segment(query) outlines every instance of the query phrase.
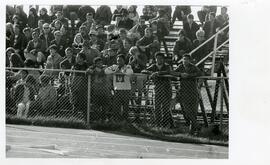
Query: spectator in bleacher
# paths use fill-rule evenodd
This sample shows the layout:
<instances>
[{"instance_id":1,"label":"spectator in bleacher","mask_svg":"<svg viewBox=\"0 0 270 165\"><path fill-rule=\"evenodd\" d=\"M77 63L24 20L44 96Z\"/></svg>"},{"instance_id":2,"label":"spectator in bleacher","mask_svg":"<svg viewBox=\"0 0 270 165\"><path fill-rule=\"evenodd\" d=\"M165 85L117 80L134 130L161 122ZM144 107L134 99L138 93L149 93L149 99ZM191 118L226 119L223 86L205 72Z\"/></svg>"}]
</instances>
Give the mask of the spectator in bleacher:
<instances>
[{"instance_id":1,"label":"spectator in bleacher","mask_svg":"<svg viewBox=\"0 0 270 165\"><path fill-rule=\"evenodd\" d=\"M42 50L42 41L39 37L37 32L35 30L32 34L32 37L33 39L29 41L26 48L24 52L24 55L26 59L32 59L33 61L37 61L37 56L39 56L41 57L39 58L43 60L38 62L40 62L45 61L45 57L41 50ZM33 54L28 54L33 50L35 50L37 52L36 56L33 56Z\"/></svg>"},{"instance_id":2,"label":"spectator in bleacher","mask_svg":"<svg viewBox=\"0 0 270 165\"><path fill-rule=\"evenodd\" d=\"M49 15L48 16L48 12L46 8L41 8L39 12L39 20L44 20L44 23L51 23L51 19Z\"/></svg>"},{"instance_id":3,"label":"spectator in bleacher","mask_svg":"<svg viewBox=\"0 0 270 165\"><path fill-rule=\"evenodd\" d=\"M124 43L126 40L130 40L127 42L131 43L132 46L134 44L130 42L132 41L128 38L127 31L127 30L123 28L122 28L120 29L119 30L119 40L118 38L119 42L121 51L123 51L124 47Z\"/></svg>"},{"instance_id":4,"label":"spectator in bleacher","mask_svg":"<svg viewBox=\"0 0 270 165\"><path fill-rule=\"evenodd\" d=\"M60 29L61 34L62 34L61 38L64 42L65 47L71 46L72 42L73 36L67 28L63 25L62 25Z\"/></svg>"},{"instance_id":5,"label":"spectator in bleacher","mask_svg":"<svg viewBox=\"0 0 270 165\"><path fill-rule=\"evenodd\" d=\"M82 23L81 27L82 26L86 26L87 30L87 34L88 33L93 29L96 29L92 27L95 27L96 23L93 16L93 13L87 13L86 16L86 21Z\"/></svg>"},{"instance_id":6,"label":"spectator in bleacher","mask_svg":"<svg viewBox=\"0 0 270 165\"><path fill-rule=\"evenodd\" d=\"M44 65L45 60L46 61L45 57L43 53L35 49L33 49L30 51L28 53L26 49L25 54L26 61L29 60L30 60L36 63L36 66L37 68L42 67L43 69Z\"/></svg>"},{"instance_id":7,"label":"spectator in bleacher","mask_svg":"<svg viewBox=\"0 0 270 165\"><path fill-rule=\"evenodd\" d=\"M145 7L147 10L147 14L149 19L155 18L157 15L157 8L154 6L150 5L146 5Z\"/></svg>"},{"instance_id":8,"label":"spectator in bleacher","mask_svg":"<svg viewBox=\"0 0 270 165\"><path fill-rule=\"evenodd\" d=\"M24 35L20 30L20 29L19 25L15 24L13 28L14 28L14 35L13 46L12 46L15 50L20 56L22 60L25 60L23 53L23 52L26 47L27 43L26 39Z\"/></svg>"},{"instance_id":9,"label":"spectator in bleacher","mask_svg":"<svg viewBox=\"0 0 270 165\"><path fill-rule=\"evenodd\" d=\"M64 5L63 7L63 11L62 9L64 17L68 18L70 20L79 18L78 17L78 11L81 6L79 5Z\"/></svg>"},{"instance_id":10,"label":"spectator in bleacher","mask_svg":"<svg viewBox=\"0 0 270 165\"><path fill-rule=\"evenodd\" d=\"M171 70L171 67L166 63L165 62L165 58L164 53L157 52L155 55L156 61L156 63L150 66L145 70L151 74L150 78L152 78L154 82L155 86L154 91L155 89L155 106L154 110L155 116L155 125L159 127L174 127L174 125L172 117L170 110L170 101L172 97L172 93L171 82L169 78L168 77L164 77L161 75L165 75L170 74Z\"/></svg>"},{"instance_id":11,"label":"spectator in bleacher","mask_svg":"<svg viewBox=\"0 0 270 165\"><path fill-rule=\"evenodd\" d=\"M72 48L69 47L65 49L65 55L64 59L60 62L60 69L71 69L74 64L75 64L75 55L74 57Z\"/></svg>"},{"instance_id":12,"label":"spectator in bleacher","mask_svg":"<svg viewBox=\"0 0 270 165\"><path fill-rule=\"evenodd\" d=\"M63 57L65 56L65 49L67 46L65 42L62 38L62 33L59 31L55 31L54 34L54 40L51 41L50 45L56 45L57 47L57 54L58 52L60 56Z\"/></svg>"},{"instance_id":13,"label":"spectator in bleacher","mask_svg":"<svg viewBox=\"0 0 270 165\"><path fill-rule=\"evenodd\" d=\"M144 36L138 41L137 40L136 46L138 46L140 52L144 53L147 57L147 61L151 63L152 63L153 59L154 59L154 55L160 48L160 44L158 40L157 36L153 35L153 30L151 28L147 28L146 27Z\"/></svg>"},{"instance_id":14,"label":"spectator in bleacher","mask_svg":"<svg viewBox=\"0 0 270 165\"><path fill-rule=\"evenodd\" d=\"M145 18L146 17L142 16L139 18L139 22L134 26L132 27L134 28L130 29L130 32L135 33L137 37L138 38L142 38L144 35L145 29L148 27L145 23Z\"/></svg>"},{"instance_id":15,"label":"spectator in bleacher","mask_svg":"<svg viewBox=\"0 0 270 165\"><path fill-rule=\"evenodd\" d=\"M83 24L82 23L86 21L86 14L88 13L92 13L94 18L95 18L95 9L88 5L84 5L80 7L78 11L79 23L78 21L77 27L79 27Z\"/></svg>"},{"instance_id":16,"label":"spectator in bleacher","mask_svg":"<svg viewBox=\"0 0 270 165\"><path fill-rule=\"evenodd\" d=\"M125 63L127 64L129 61L129 57L128 56L130 49L133 45L131 40L129 39L127 39L123 41L123 48L121 52L121 53L125 55L126 60Z\"/></svg>"},{"instance_id":17,"label":"spectator in bleacher","mask_svg":"<svg viewBox=\"0 0 270 165\"><path fill-rule=\"evenodd\" d=\"M91 65L88 71L91 75L92 84L91 91L91 103L93 104L92 108L94 112L93 111L92 118L94 120L101 119L106 120L108 116L109 108L110 103L111 105L111 97L110 84L108 83L108 79L105 73L105 68L107 68L103 66L102 59L101 57L96 57L93 62L93 63L92 67Z\"/></svg>"},{"instance_id":18,"label":"spectator in bleacher","mask_svg":"<svg viewBox=\"0 0 270 165\"><path fill-rule=\"evenodd\" d=\"M133 75L133 71L130 65L125 65L125 57L123 54L119 54L118 56L117 54L117 64L111 66L105 69L105 73L108 74L114 74L113 77L114 94L113 109L113 119L117 121L121 120L128 120L129 103L130 97L131 86L130 77L132 73ZM121 112L121 107L123 108L122 111L122 115Z\"/></svg>"},{"instance_id":19,"label":"spectator in bleacher","mask_svg":"<svg viewBox=\"0 0 270 165\"><path fill-rule=\"evenodd\" d=\"M51 5L49 11L51 12L49 13L51 21L55 20L56 18L57 20L57 16L56 15L58 11L62 12L63 6L64 5Z\"/></svg>"},{"instance_id":20,"label":"spectator in bleacher","mask_svg":"<svg viewBox=\"0 0 270 165\"><path fill-rule=\"evenodd\" d=\"M187 14L188 16L191 12L191 7L189 6L176 6L173 14L172 21L172 26L175 22L177 17L178 20L183 22L183 25L187 20Z\"/></svg>"},{"instance_id":21,"label":"spectator in bleacher","mask_svg":"<svg viewBox=\"0 0 270 165\"><path fill-rule=\"evenodd\" d=\"M158 9L158 13L160 14L159 11L162 10L163 10L166 16L168 17L170 23L172 12L172 7L169 5L159 5L155 7L159 8Z\"/></svg>"},{"instance_id":22,"label":"spectator in bleacher","mask_svg":"<svg viewBox=\"0 0 270 165\"><path fill-rule=\"evenodd\" d=\"M122 5L116 5L116 8L113 13L112 18L113 21L116 21L116 17L121 17L122 9Z\"/></svg>"},{"instance_id":23,"label":"spectator in bleacher","mask_svg":"<svg viewBox=\"0 0 270 165\"><path fill-rule=\"evenodd\" d=\"M13 24L11 22L7 22L9 23L6 23L6 48L11 47L13 46L14 34Z\"/></svg>"},{"instance_id":24,"label":"spectator in bleacher","mask_svg":"<svg viewBox=\"0 0 270 165\"><path fill-rule=\"evenodd\" d=\"M200 48L192 54L192 59L193 59L195 60L191 62L195 64L197 63L201 60L207 55L208 51L208 45L206 44ZM193 42L193 49L197 48L200 45L204 42L205 42L205 32L201 29L197 31L196 34L197 40L196 38ZM204 70L204 62L202 62L198 67L202 72L203 74Z\"/></svg>"},{"instance_id":25,"label":"spectator in bleacher","mask_svg":"<svg viewBox=\"0 0 270 165\"><path fill-rule=\"evenodd\" d=\"M202 9L197 12L198 17L201 23L202 26L206 20L206 18L209 19L207 18L210 12L209 6L203 6Z\"/></svg>"},{"instance_id":26,"label":"spectator in bleacher","mask_svg":"<svg viewBox=\"0 0 270 165\"><path fill-rule=\"evenodd\" d=\"M23 29L23 33L25 37L27 44L31 39L32 41L32 30L28 27L27 27Z\"/></svg>"},{"instance_id":27,"label":"spectator in bleacher","mask_svg":"<svg viewBox=\"0 0 270 165\"><path fill-rule=\"evenodd\" d=\"M87 30L87 27L85 26L80 26L79 31L79 32L81 35L84 41L86 40L90 40Z\"/></svg>"},{"instance_id":28,"label":"spectator in bleacher","mask_svg":"<svg viewBox=\"0 0 270 165\"><path fill-rule=\"evenodd\" d=\"M156 21L151 22L150 26L153 31L153 33L156 37L157 35L158 41L161 44L162 43L164 47L165 51L165 53L168 55L169 54L167 46L165 39L165 36L168 35L169 35L169 30L166 26L163 21L158 20L154 20Z\"/></svg>"},{"instance_id":29,"label":"spectator in bleacher","mask_svg":"<svg viewBox=\"0 0 270 165\"><path fill-rule=\"evenodd\" d=\"M28 115L30 104L34 99L35 90L31 83L30 82L31 79L28 77L31 75L27 75L29 76L25 77L25 82L23 83L18 84L15 88L14 95L15 99L14 97L17 107L17 117L22 117L26 118Z\"/></svg>"},{"instance_id":30,"label":"spectator in bleacher","mask_svg":"<svg viewBox=\"0 0 270 165\"><path fill-rule=\"evenodd\" d=\"M86 56L86 62L88 65L89 66L93 65L93 59L97 57L100 57L101 55L101 53L96 49L91 47L93 43L91 41L87 40L85 40L82 46L82 50L79 52L82 53Z\"/></svg>"},{"instance_id":31,"label":"spectator in bleacher","mask_svg":"<svg viewBox=\"0 0 270 165\"><path fill-rule=\"evenodd\" d=\"M186 37L190 39L191 42L196 39L196 32L199 30L200 26L195 22L194 21L194 16L191 14L190 13L187 17L187 22L185 22L183 26L183 30L185 31L186 35Z\"/></svg>"},{"instance_id":32,"label":"spectator in bleacher","mask_svg":"<svg viewBox=\"0 0 270 165\"><path fill-rule=\"evenodd\" d=\"M95 16L96 23L104 26L107 25L109 25L111 22L112 17L112 13L110 7L106 5L101 5L101 6L97 8Z\"/></svg>"},{"instance_id":33,"label":"spectator in bleacher","mask_svg":"<svg viewBox=\"0 0 270 165\"><path fill-rule=\"evenodd\" d=\"M30 59L28 59L24 61L24 64L25 68L36 68L38 67L37 62L34 61ZM39 76L40 78L40 74L39 70L28 70L28 74L32 76L32 78L36 81L38 81Z\"/></svg>"},{"instance_id":34,"label":"spectator in bleacher","mask_svg":"<svg viewBox=\"0 0 270 165\"><path fill-rule=\"evenodd\" d=\"M38 26L38 22L39 16L38 18L37 12L35 8L30 8L29 10L29 14L27 19L28 19L27 23L29 27L33 29L37 27Z\"/></svg>"},{"instance_id":35,"label":"spectator in bleacher","mask_svg":"<svg viewBox=\"0 0 270 165\"><path fill-rule=\"evenodd\" d=\"M144 71L146 68L147 61L147 57L144 53L140 52L139 48L136 46L132 46L129 52L130 55L128 64L131 66L134 73L141 73L143 69ZM132 96L135 96L135 91L138 90L138 99L135 100L135 101L137 105L141 105L142 95L143 89L145 85L146 77L147 76L135 75L134 76L132 86L132 92L131 90ZM147 94L144 91L145 95ZM133 104L133 101L132 102Z\"/></svg>"},{"instance_id":36,"label":"spectator in bleacher","mask_svg":"<svg viewBox=\"0 0 270 165\"><path fill-rule=\"evenodd\" d=\"M51 26L52 30L53 35L55 31L59 31L62 25L61 21L60 20L56 20L54 23L54 24L52 28Z\"/></svg>"},{"instance_id":37,"label":"spectator in bleacher","mask_svg":"<svg viewBox=\"0 0 270 165\"><path fill-rule=\"evenodd\" d=\"M11 53L11 55L9 59L10 67L24 67L24 63L19 54L15 53ZM15 69L14 71L16 71Z\"/></svg>"},{"instance_id":38,"label":"spectator in bleacher","mask_svg":"<svg viewBox=\"0 0 270 165\"><path fill-rule=\"evenodd\" d=\"M91 43L92 43L92 47L96 49L100 52L102 51L105 45L105 42L101 39L97 37L97 32L93 30L91 31L90 31L89 35Z\"/></svg>"},{"instance_id":39,"label":"spectator in bleacher","mask_svg":"<svg viewBox=\"0 0 270 165\"><path fill-rule=\"evenodd\" d=\"M107 35L104 30L104 26L102 25L97 25L96 28L97 34L97 38L98 38L106 43L107 39Z\"/></svg>"},{"instance_id":40,"label":"spectator in bleacher","mask_svg":"<svg viewBox=\"0 0 270 165\"><path fill-rule=\"evenodd\" d=\"M186 37L186 34L184 30L180 30L179 33L179 39L176 41L174 46L173 49L174 58L173 61L178 62L181 58L182 60L182 58L185 53L189 53L192 49L192 43L189 38Z\"/></svg>"},{"instance_id":41,"label":"spectator in bleacher","mask_svg":"<svg viewBox=\"0 0 270 165\"><path fill-rule=\"evenodd\" d=\"M43 32L43 24L46 22L44 20L40 19L38 21L38 27L33 30L34 31L38 32L38 35L41 35Z\"/></svg>"},{"instance_id":42,"label":"spectator in bleacher","mask_svg":"<svg viewBox=\"0 0 270 165\"><path fill-rule=\"evenodd\" d=\"M10 61L9 60L11 56L12 53L15 53L15 49L11 47L8 47L6 50L6 67L9 67L10 65Z\"/></svg>"},{"instance_id":43,"label":"spectator in bleacher","mask_svg":"<svg viewBox=\"0 0 270 165\"><path fill-rule=\"evenodd\" d=\"M82 33L77 33L74 37L74 39L72 45L73 49L77 52L79 52L82 48L82 47L84 40L81 34Z\"/></svg>"},{"instance_id":44,"label":"spectator in bleacher","mask_svg":"<svg viewBox=\"0 0 270 165\"><path fill-rule=\"evenodd\" d=\"M48 116L53 115L53 113L55 110L57 103L57 92L55 88L51 85L50 80L51 80L49 76L45 75L41 75L40 78L40 80L41 88L40 88L35 102L32 103L30 107L31 107L30 113L34 115L33 111L37 109L37 113L43 115Z\"/></svg>"},{"instance_id":45,"label":"spectator in bleacher","mask_svg":"<svg viewBox=\"0 0 270 165\"><path fill-rule=\"evenodd\" d=\"M15 13L15 8L11 5L6 5L6 23L13 21L12 20L12 18Z\"/></svg>"},{"instance_id":46,"label":"spectator in bleacher","mask_svg":"<svg viewBox=\"0 0 270 165\"><path fill-rule=\"evenodd\" d=\"M211 37L211 36L215 34L220 26L219 22L215 19L215 13L213 12L212 11L209 15L209 21L206 21L203 27L203 29L205 32L205 38L207 39Z\"/></svg>"},{"instance_id":47,"label":"spectator in bleacher","mask_svg":"<svg viewBox=\"0 0 270 165\"><path fill-rule=\"evenodd\" d=\"M42 46L41 50L43 54L47 57L49 54L48 49L52 40L54 39L54 35L52 34L48 23L44 23L43 26L43 33L40 34L39 38L40 38L42 42Z\"/></svg>"},{"instance_id":48,"label":"spectator in bleacher","mask_svg":"<svg viewBox=\"0 0 270 165\"><path fill-rule=\"evenodd\" d=\"M51 26L54 27L55 25L55 23L57 20L61 22L61 24L66 26L67 28L69 24L68 20L69 21L68 19L64 17L62 11L57 11L56 14L56 19L55 19L52 21Z\"/></svg>"},{"instance_id":49,"label":"spectator in bleacher","mask_svg":"<svg viewBox=\"0 0 270 165\"><path fill-rule=\"evenodd\" d=\"M188 53L183 56L183 63L181 64L174 70L173 75L181 77L180 90L179 92L180 96L180 100L178 100L182 105L183 106L184 116L187 123L191 123L190 134L194 134L199 129L197 121L197 115L199 102L199 98L197 86L197 81L196 77L200 76L201 75L201 71L195 65L191 63L191 57Z\"/></svg>"},{"instance_id":50,"label":"spectator in bleacher","mask_svg":"<svg viewBox=\"0 0 270 165\"><path fill-rule=\"evenodd\" d=\"M158 9L158 16L149 20L150 24L151 23L156 20L157 21L161 22L166 28L169 32L170 24L170 15L167 13L169 12L167 8L161 7L159 8Z\"/></svg>"},{"instance_id":51,"label":"spectator in bleacher","mask_svg":"<svg viewBox=\"0 0 270 165\"><path fill-rule=\"evenodd\" d=\"M17 5L15 8L15 15L17 15L19 20L19 23L21 30L25 28L27 24L27 15L24 11L23 9L23 5Z\"/></svg>"},{"instance_id":52,"label":"spectator in bleacher","mask_svg":"<svg viewBox=\"0 0 270 165\"><path fill-rule=\"evenodd\" d=\"M63 58L61 57L57 51L57 49L58 49L56 45L51 45L49 48L50 54L47 59L46 64L46 69L60 69L60 62L61 62ZM52 76L57 76L59 72L45 70L43 73L44 74Z\"/></svg>"},{"instance_id":53,"label":"spectator in bleacher","mask_svg":"<svg viewBox=\"0 0 270 165\"><path fill-rule=\"evenodd\" d=\"M137 10L136 12L137 6L135 5L131 5L130 7L129 5L128 11L129 15L128 16L132 21L133 19L133 26L137 24L139 21L139 16Z\"/></svg>"},{"instance_id":54,"label":"spectator in bleacher","mask_svg":"<svg viewBox=\"0 0 270 165\"><path fill-rule=\"evenodd\" d=\"M102 51L104 64L108 66L109 66L113 65L117 63L117 53L118 55L121 51L119 40L115 39L114 39L109 42L109 48Z\"/></svg>"},{"instance_id":55,"label":"spectator in bleacher","mask_svg":"<svg viewBox=\"0 0 270 165\"><path fill-rule=\"evenodd\" d=\"M83 115L84 120L86 121L87 117L87 77L85 73L80 73L74 72L72 78L71 90L72 94L73 106L73 110L75 117L78 116L78 112L81 112ZM74 65L72 66L72 70L85 71L87 70L89 65L87 64L86 60L86 56L84 53L80 52L81 53L78 53L76 57L76 61Z\"/></svg>"},{"instance_id":56,"label":"spectator in bleacher","mask_svg":"<svg viewBox=\"0 0 270 165\"><path fill-rule=\"evenodd\" d=\"M117 27L120 28L124 28L128 30L129 30L133 27L134 23L134 22L133 20L129 18L129 14L127 10L128 9L122 9L121 12L122 17L121 18L117 24L116 22Z\"/></svg>"},{"instance_id":57,"label":"spectator in bleacher","mask_svg":"<svg viewBox=\"0 0 270 165\"><path fill-rule=\"evenodd\" d=\"M221 7L221 14L217 16L217 20L219 21L220 25L224 25L227 21L228 22L229 17L227 13L227 7Z\"/></svg>"}]
</instances>

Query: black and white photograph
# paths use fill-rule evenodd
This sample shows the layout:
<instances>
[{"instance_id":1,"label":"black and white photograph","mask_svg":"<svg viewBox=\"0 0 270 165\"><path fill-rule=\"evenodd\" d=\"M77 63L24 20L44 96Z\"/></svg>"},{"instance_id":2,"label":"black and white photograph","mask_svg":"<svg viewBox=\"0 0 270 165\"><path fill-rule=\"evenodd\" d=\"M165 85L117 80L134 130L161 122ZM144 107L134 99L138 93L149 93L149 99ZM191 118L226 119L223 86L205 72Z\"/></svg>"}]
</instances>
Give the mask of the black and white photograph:
<instances>
[{"instance_id":1,"label":"black and white photograph","mask_svg":"<svg viewBox=\"0 0 270 165\"><path fill-rule=\"evenodd\" d=\"M229 37L230 5L181 5L155 5L141 4L121 5L115 1L114 5L83 4L79 5L27 4L5 4L5 28L4 23L0 26L5 29L5 121L6 137L5 146L6 158L78 158L95 159L108 158L117 159L121 158L130 159L229 159L229 74L230 67L229 63L230 47Z\"/></svg>"}]
</instances>

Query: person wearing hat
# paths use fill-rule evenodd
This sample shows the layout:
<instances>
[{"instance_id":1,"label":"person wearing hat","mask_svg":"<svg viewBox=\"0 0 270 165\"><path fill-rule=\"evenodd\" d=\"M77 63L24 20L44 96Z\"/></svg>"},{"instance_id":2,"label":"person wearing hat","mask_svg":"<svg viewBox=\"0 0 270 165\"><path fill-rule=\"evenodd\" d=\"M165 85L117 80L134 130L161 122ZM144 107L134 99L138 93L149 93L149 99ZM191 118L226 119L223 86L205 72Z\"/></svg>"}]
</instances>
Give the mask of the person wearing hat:
<instances>
[{"instance_id":1,"label":"person wearing hat","mask_svg":"<svg viewBox=\"0 0 270 165\"><path fill-rule=\"evenodd\" d=\"M190 134L192 134L196 133L199 128L199 126L197 122L197 115L199 102L198 87L197 81L196 77L201 76L201 72L198 67L191 63L192 60L190 55L188 54L184 54L183 57L183 62L171 73L172 75L180 77L181 79L180 87L178 92L179 96L177 98L179 99L176 101L180 102L183 108L184 113L184 117L187 123L187 124L191 124L190 130Z\"/></svg>"},{"instance_id":2,"label":"person wearing hat","mask_svg":"<svg viewBox=\"0 0 270 165\"><path fill-rule=\"evenodd\" d=\"M156 126L161 127L167 127L171 128L174 127L174 124L171 112L170 111L170 101L172 97L172 93L171 82L170 78L163 76L170 74L171 70L171 66L170 66L166 63L165 62L165 57L164 53L159 52L155 53L156 63L149 66L146 70L141 72L151 74L150 77L154 81L155 89L154 87L155 93L155 109L154 107L155 118L154 122Z\"/></svg>"},{"instance_id":3,"label":"person wearing hat","mask_svg":"<svg viewBox=\"0 0 270 165\"><path fill-rule=\"evenodd\" d=\"M186 21L183 25L183 29L186 33L186 37L189 38L192 43L196 38L196 32L199 30L200 26L195 22L194 21L194 16L191 14L190 13L187 17L187 23Z\"/></svg>"},{"instance_id":4,"label":"person wearing hat","mask_svg":"<svg viewBox=\"0 0 270 165\"><path fill-rule=\"evenodd\" d=\"M129 30L133 27L134 23L134 21L129 18L129 14L127 10L128 9L122 9L121 12L122 17L120 21L117 23L116 24L118 28L124 28L128 30Z\"/></svg>"},{"instance_id":5,"label":"person wearing hat","mask_svg":"<svg viewBox=\"0 0 270 165\"><path fill-rule=\"evenodd\" d=\"M23 33L25 37L27 44L31 39L32 41L32 36L31 32L32 34L32 29L31 29L28 27L27 27L23 29Z\"/></svg>"},{"instance_id":6,"label":"person wearing hat","mask_svg":"<svg viewBox=\"0 0 270 165\"><path fill-rule=\"evenodd\" d=\"M176 40L173 48L173 56L174 54L173 60L174 62L178 62L182 58L184 54L190 52L192 49L192 43L189 38L186 37L186 34L184 30L180 30L179 33L179 37L177 41Z\"/></svg>"},{"instance_id":7,"label":"person wearing hat","mask_svg":"<svg viewBox=\"0 0 270 165\"><path fill-rule=\"evenodd\" d=\"M118 55L117 56L117 64L112 65L105 69L105 74L113 74L113 85L114 89L113 114L113 119L117 121L124 120L128 120L129 102L130 98L131 86L130 77L133 73L132 67L130 65L126 65L125 62L125 55L121 54L120 54ZM123 109L122 114L121 111L121 106Z\"/></svg>"}]
</instances>

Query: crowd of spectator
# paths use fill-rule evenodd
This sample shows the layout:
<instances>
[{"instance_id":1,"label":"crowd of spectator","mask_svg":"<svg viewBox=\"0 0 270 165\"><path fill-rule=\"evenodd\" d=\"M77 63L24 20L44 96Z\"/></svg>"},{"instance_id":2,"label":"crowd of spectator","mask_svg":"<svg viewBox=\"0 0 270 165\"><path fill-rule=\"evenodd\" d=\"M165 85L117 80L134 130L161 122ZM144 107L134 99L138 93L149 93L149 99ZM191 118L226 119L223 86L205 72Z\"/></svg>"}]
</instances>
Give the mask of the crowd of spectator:
<instances>
[{"instance_id":1,"label":"crowd of spectator","mask_svg":"<svg viewBox=\"0 0 270 165\"><path fill-rule=\"evenodd\" d=\"M72 101L74 109L83 112L85 117L87 102L87 77L82 73L68 73L60 74L52 69L69 69L85 71L93 75L92 82L93 90L91 96L94 109L102 108L104 114L110 106L111 89L106 76L112 74L114 116L115 120L122 116L126 120L130 94L136 89L141 96L144 92L143 88L145 79L140 77L132 78L128 75L146 70L153 73L152 77L156 77L159 72L169 73L172 69L170 65L163 61L168 57L168 49L164 37L167 36L175 23L176 19L183 22L183 28L179 32L179 39L174 43L172 60L177 62L186 54L212 36L215 32L228 24L227 7L222 7L220 15L216 14L217 6L205 6L198 12L199 22L194 21L190 6L176 6L173 14L171 6L144 6L140 16L136 10L137 6L133 5L126 7L120 5L112 12L109 6L104 5L100 6L96 10L90 6L70 5L52 5L49 13L46 8L39 9L39 6L31 6L27 15L21 6L6 6L6 67L39 68L34 71L14 69L7 71L7 97L13 98L17 107L17 116L27 116L31 101L33 107L43 109L52 109L56 107L58 92L50 81L59 76L72 76L70 91L73 97ZM171 95L170 80L162 77L156 84L156 108L157 123L163 123L159 121L162 117L164 122L172 125L171 117L166 111L162 112L161 108L169 109L168 104ZM209 47L203 47L190 58L190 63L199 62L209 51ZM165 47L165 55L160 53L161 45ZM228 31L223 35L224 38L228 37ZM203 64L198 67L203 71ZM119 111L123 106L123 114ZM135 103L140 104L140 98ZM182 71L186 69L177 69Z\"/></svg>"}]
</instances>

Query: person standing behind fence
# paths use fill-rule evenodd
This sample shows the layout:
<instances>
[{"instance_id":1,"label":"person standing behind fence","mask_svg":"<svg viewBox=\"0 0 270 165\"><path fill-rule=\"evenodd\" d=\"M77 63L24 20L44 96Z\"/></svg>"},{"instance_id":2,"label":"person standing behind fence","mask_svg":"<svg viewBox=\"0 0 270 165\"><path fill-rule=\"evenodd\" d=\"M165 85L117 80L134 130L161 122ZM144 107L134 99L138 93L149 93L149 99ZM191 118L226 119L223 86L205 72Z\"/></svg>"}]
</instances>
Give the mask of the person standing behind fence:
<instances>
[{"instance_id":1,"label":"person standing behind fence","mask_svg":"<svg viewBox=\"0 0 270 165\"><path fill-rule=\"evenodd\" d=\"M105 73L108 74L114 74L113 77L114 94L113 109L113 119L117 121L118 121L122 118L123 120L127 120L128 115L129 105L131 86L130 77L133 72L133 71L130 65L125 65L125 57L122 53L117 56L117 64L109 67L105 69ZM121 105L123 108L123 112L121 116L121 113Z\"/></svg>"},{"instance_id":2,"label":"person standing behind fence","mask_svg":"<svg viewBox=\"0 0 270 165\"><path fill-rule=\"evenodd\" d=\"M37 110L37 113L43 115L48 116L52 115L56 107L57 103L57 94L56 90L50 83L50 77L46 75L41 75L40 77L40 81L41 87L38 94L35 102L31 105L31 109L30 111L31 115L35 115L34 110Z\"/></svg>"},{"instance_id":3,"label":"person standing behind fence","mask_svg":"<svg viewBox=\"0 0 270 165\"><path fill-rule=\"evenodd\" d=\"M188 53L183 56L183 63L178 66L172 73L173 75L178 76L181 78L180 88L179 93L180 95L179 100L183 107L184 115L186 122L189 123L191 122L190 134L195 134L198 129L197 117L198 107L199 102L198 87L196 77L200 76L201 72L198 67L191 63L191 57Z\"/></svg>"},{"instance_id":4,"label":"person standing behind fence","mask_svg":"<svg viewBox=\"0 0 270 165\"><path fill-rule=\"evenodd\" d=\"M166 63L165 62L165 55L160 52L155 53L156 63L151 65L151 66L146 69L146 72L150 72L151 74L150 78L152 78L154 82L155 88L154 87L155 93L155 110L154 108L155 116L155 125L165 127L165 126L174 127L172 116L170 112L170 101L172 97L171 80L167 77L163 77L163 75L165 75L170 74L171 70L171 67Z\"/></svg>"},{"instance_id":5,"label":"person standing behind fence","mask_svg":"<svg viewBox=\"0 0 270 165\"><path fill-rule=\"evenodd\" d=\"M74 71L71 83L71 88L73 104L73 111L75 116L79 115L78 114L78 112L81 112L85 121L87 120L87 77L85 73L81 73L75 72ZM76 57L76 61L74 65L73 67L72 65L72 70L82 71L86 71L88 69L88 65L86 62L86 55L83 53L78 53Z\"/></svg>"},{"instance_id":6,"label":"person standing behind fence","mask_svg":"<svg viewBox=\"0 0 270 165\"><path fill-rule=\"evenodd\" d=\"M95 120L100 119L106 120L107 118L109 107L111 99L111 94L110 87L108 83L108 79L105 73L105 68L103 65L102 58L100 57L96 57L93 61L94 65L90 66L90 67L88 71L91 75L92 84L91 91L91 96L93 113L92 115L90 114L91 119Z\"/></svg>"}]
</instances>

